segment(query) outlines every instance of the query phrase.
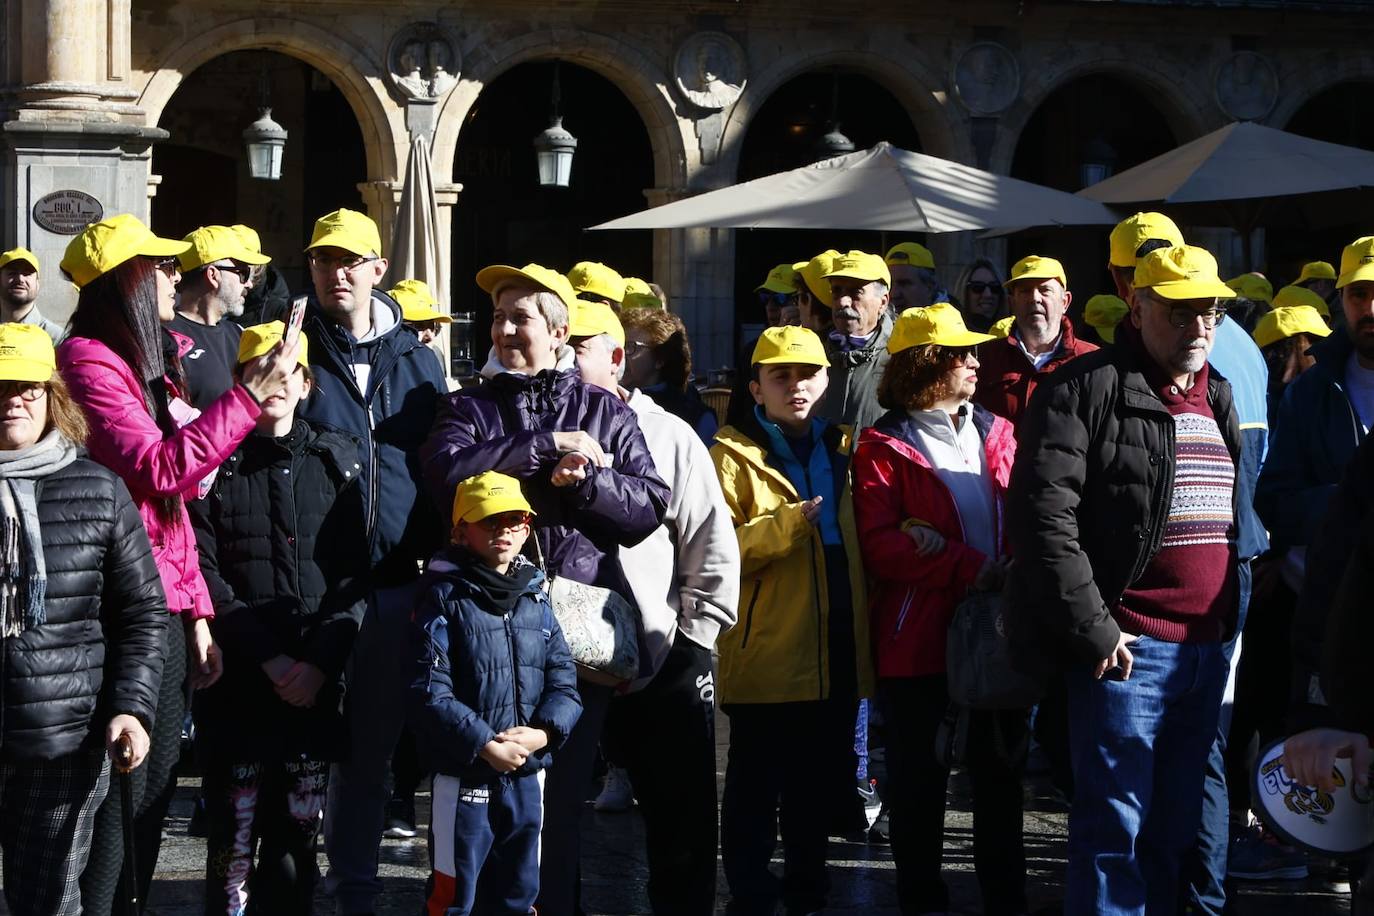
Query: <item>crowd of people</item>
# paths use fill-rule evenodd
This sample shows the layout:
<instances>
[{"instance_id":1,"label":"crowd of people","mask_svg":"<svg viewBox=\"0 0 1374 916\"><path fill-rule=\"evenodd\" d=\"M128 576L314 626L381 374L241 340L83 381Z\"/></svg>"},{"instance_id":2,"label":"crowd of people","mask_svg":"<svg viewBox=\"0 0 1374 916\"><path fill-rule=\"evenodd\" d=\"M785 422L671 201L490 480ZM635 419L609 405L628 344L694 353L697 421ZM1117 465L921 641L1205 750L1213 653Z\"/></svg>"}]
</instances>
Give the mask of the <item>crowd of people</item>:
<instances>
[{"instance_id":1,"label":"crowd of people","mask_svg":"<svg viewBox=\"0 0 1374 916\"><path fill-rule=\"evenodd\" d=\"M1223 913L1234 879L1305 877L1306 856L1255 822L1248 788L1257 748L1287 736L1287 767L1300 781L1329 788L1333 760L1350 756L1363 786L1374 732L1362 662L1374 450L1374 238L1361 238L1278 290L1259 273L1221 281L1216 260L1161 213L1135 213L1110 233L1108 269L1115 286L1078 307L1060 261L1029 253L1006 270L977 259L946 289L928 248L906 241L880 254L833 250L770 270L755 294L767 327L743 349L734 388L719 417L695 387L687 330L660 287L596 263L484 267L475 282L492 299L491 352L474 383L451 387L432 344L449 319L423 282L388 276L377 227L366 215L341 208L317 220L307 250L310 287L294 300L249 226L205 226L173 241L125 214L91 224L70 243L59 270L80 292L70 323L59 328L35 309L40 265L24 248L0 254L0 833L6 902L16 916L113 912L148 897L185 732L194 735L208 915L313 911L321 833L329 862L323 889L342 916L377 910L381 838L428 834L427 913L580 913L581 810L599 778L603 811L636 805L643 818L653 913L713 913L720 856L732 914L815 913L834 903L827 866L832 836L890 843L901 912L935 915L951 908L942 870L947 779L962 767L973 799L973 861L986 914L1029 913L1022 811L1028 758L1038 755L1070 810L1065 914ZM987 613L1010 661L971 680L955 630ZM722 800L717 806L715 710L731 725ZM432 777L429 823L418 824L413 796ZM610 619L629 628L613 640L594 625Z\"/></svg>"}]
</instances>

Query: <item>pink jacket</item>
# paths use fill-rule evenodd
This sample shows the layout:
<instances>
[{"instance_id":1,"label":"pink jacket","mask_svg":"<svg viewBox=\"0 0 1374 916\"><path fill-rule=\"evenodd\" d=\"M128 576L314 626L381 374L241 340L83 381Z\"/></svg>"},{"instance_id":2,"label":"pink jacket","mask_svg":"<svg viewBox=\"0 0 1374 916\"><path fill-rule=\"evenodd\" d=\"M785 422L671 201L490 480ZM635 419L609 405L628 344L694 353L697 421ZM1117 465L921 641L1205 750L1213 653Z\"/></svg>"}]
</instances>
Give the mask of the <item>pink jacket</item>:
<instances>
[{"instance_id":1,"label":"pink jacket","mask_svg":"<svg viewBox=\"0 0 1374 916\"><path fill-rule=\"evenodd\" d=\"M58 347L57 358L60 371L75 400L82 406L91 429L87 444L91 458L118 474L130 490L148 533L171 613L187 611L197 618L214 616L211 600L199 566L195 538L184 503L177 518L169 522L157 514L156 500L195 493L197 482L216 470L252 430L261 411L254 398L240 385L225 393L196 419L168 438L146 411L137 378L127 363L103 343L89 338L69 337Z\"/></svg>"}]
</instances>

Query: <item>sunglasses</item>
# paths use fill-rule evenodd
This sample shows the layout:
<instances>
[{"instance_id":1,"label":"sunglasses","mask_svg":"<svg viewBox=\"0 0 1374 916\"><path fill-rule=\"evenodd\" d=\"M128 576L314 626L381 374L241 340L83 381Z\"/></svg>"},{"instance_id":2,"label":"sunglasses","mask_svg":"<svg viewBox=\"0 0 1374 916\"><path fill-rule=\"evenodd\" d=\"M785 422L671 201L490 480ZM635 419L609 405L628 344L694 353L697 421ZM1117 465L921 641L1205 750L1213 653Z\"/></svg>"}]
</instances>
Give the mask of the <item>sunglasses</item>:
<instances>
[{"instance_id":1,"label":"sunglasses","mask_svg":"<svg viewBox=\"0 0 1374 916\"><path fill-rule=\"evenodd\" d=\"M990 290L998 294L1003 290L1000 284L993 282L971 281L966 284L967 289L979 294L983 293Z\"/></svg>"},{"instance_id":2,"label":"sunglasses","mask_svg":"<svg viewBox=\"0 0 1374 916\"><path fill-rule=\"evenodd\" d=\"M492 515L474 523L490 533L495 534L510 530L515 530L526 527L531 523L532 515L527 512L516 511Z\"/></svg>"},{"instance_id":3,"label":"sunglasses","mask_svg":"<svg viewBox=\"0 0 1374 916\"><path fill-rule=\"evenodd\" d=\"M977 345L964 347L943 347L942 350L946 358L953 364L966 364L970 358L977 359Z\"/></svg>"},{"instance_id":4,"label":"sunglasses","mask_svg":"<svg viewBox=\"0 0 1374 916\"><path fill-rule=\"evenodd\" d=\"M252 269L248 266L232 263L228 264L212 264L207 266L213 267L220 272L232 273L238 276L242 283L247 283L252 275Z\"/></svg>"},{"instance_id":5,"label":"sunglasses","mask_svg":"<svg viewBox=\"0 0 1374 916\"><path fill-rule=\"evenodd\" d=\"M784 307L791 303L796 297L796 293L788 293L768 291L760 291L758 294L758 300L763 306L774 305Z\"/></svg>"},{"instance_id":6,"label":"sunglasses","mask_svg":"<svg viewBox=\"0 0 1374 916\"><path fill-rule=\"evenodd\" d=\"M167 257L163 258L153 258L153 264L156 269L170 276L171 275L179 272L180 268L178 259L175 257Z\"/></svg>"}]
</instances>

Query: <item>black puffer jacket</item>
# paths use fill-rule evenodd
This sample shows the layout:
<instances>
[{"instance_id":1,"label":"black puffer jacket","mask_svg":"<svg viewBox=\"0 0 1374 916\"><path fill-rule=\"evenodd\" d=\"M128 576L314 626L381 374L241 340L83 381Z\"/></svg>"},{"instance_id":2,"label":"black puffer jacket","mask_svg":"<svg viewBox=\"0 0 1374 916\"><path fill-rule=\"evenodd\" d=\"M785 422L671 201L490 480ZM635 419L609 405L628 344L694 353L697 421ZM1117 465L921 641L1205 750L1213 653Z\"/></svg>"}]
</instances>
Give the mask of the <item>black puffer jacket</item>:
<instances>
[{"instance_id":1,"label":"black puffer jacket","mask_svg":"<svg viewBox=\"0 0 1374 916\"><path fill-rule=\"evenodd\" d=\"M1138 348L1124 344L1078 357L1042 382L1018 430L1019 445L1007 502L1008 530L1014 562L1010 592L1013 639L1038 662L1065 654L1074 661L1088 665L1111 654L1121 633L1110 612L1160 548L1172 498L1176 430L1171 416L1143 373ZM1233 461L1239 462L1241 438L1229 384L1213 371L1208 374L1208 400Z\"/></svg>"},{"instance_id":2,"label":"black puffer jacket","mask_svg":"<svg viewBox=\"0 0 1374 916\"><path fill-rule=\"evenodd\" d=\"M318 759L331 759L341 750L343 733L340 711L343 671L362 617L368 584L369 552L363 521L359 445L352 437L297 420L290 435L280 439L251 434L221 467L209 497L191 504L202 568L217 612L210 627L224 654L225 674L214 687L197 693L195 708L202 746L222 752L250 753L269 760L280 754L308 753ZM279 655L313 663L327 678L313 708L293 708L278 697L260 664Z\"/></svg>"},{"instance_id":3,"label":"black puffer jacket","mask_svg":"<svg viewBox=\"0 0 1374 916\"><path fill-rule=\"evenodd\" d=\"M87 459L79 459L39 481L36 489L47 576L46 624L5 639L0 657L0 760L50 760L103 745L105 726L114 714L133 714L151 731L161 679L163 627L169 622L164 594L144 525L124 483L113 472Z\"/></svg>"}]
</instances>

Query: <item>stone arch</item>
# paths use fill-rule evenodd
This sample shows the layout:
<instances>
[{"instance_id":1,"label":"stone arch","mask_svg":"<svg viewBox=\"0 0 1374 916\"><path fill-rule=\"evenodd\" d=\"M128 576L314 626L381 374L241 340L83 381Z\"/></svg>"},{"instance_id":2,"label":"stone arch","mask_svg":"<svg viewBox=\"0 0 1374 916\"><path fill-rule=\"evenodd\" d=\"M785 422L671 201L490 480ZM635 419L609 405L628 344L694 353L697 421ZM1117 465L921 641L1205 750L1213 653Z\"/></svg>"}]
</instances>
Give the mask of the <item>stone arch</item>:
<instances>
[{"instance_id":1,"label":"stone arch","mask_svg":"<svg viewBox=\"0 0 1374 916\"><path fill-rule=\"evenodd\" d=\"M1374 55L1364 54L1323 59L1321 65L1313 67L1304 60L1296 59L1280 73L1281 85L1291 81L1292 88L1281 94L1273 112L1267 120L1268 125L1284 129L1305 105L1325 92L1345 83L1360 82L1374 82Z\"/></svg>"},{"instance_id":2,"label":"stone arch","mask_svg":"<svg viewBox=\"0 0 1374 916\"><path fill-rule=\"evenodd\" d=\"M340 90L354 112L363 137L369 179L400 181L409 141L402 110L385 95L385 78L380 64L364 49L314 25L297 20L274 18L239 19L209 28L186 41L177 44L158 63L137 101L153 126L157 124L165 108L186 75L215 58L236 50L273 50L301 60L325 74Z\"/></svg>"},{"instance_id":3,"label":"stone arch","mask_svg":"<svg viewBox=\"0 0 1374 916\"><path fill-rule=\"evenodd\" d=\"M659 61L635 43L589 31L556 29L538 29L496 44L488 44L491 36L481 32L468 36L463 49L464 69L460 83L445 100L440 111L433 146L433 168L436 175L452 176L460 132L483 88L512 67L531 61L556 59L583 66L606 78L627 98L641 118L650 142L657 188L684 188L687 178L688 141L666 89L671 79Z\"/></svg>"}]
</instances>

